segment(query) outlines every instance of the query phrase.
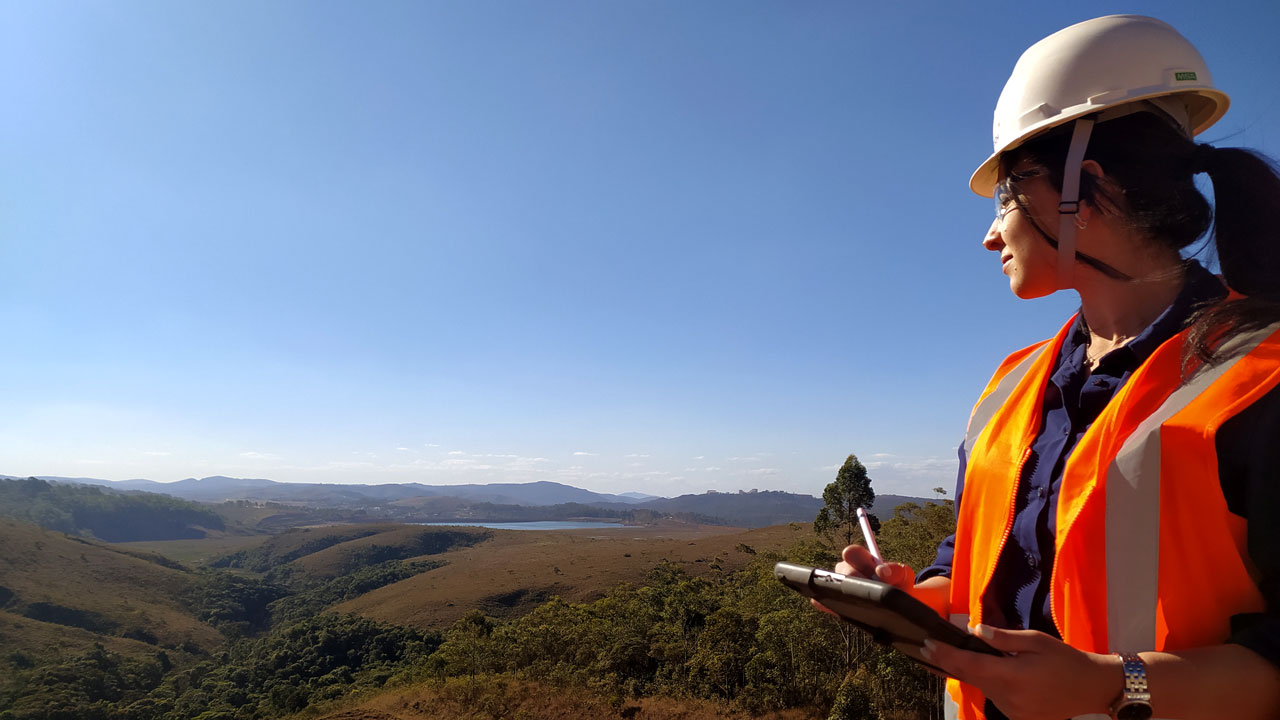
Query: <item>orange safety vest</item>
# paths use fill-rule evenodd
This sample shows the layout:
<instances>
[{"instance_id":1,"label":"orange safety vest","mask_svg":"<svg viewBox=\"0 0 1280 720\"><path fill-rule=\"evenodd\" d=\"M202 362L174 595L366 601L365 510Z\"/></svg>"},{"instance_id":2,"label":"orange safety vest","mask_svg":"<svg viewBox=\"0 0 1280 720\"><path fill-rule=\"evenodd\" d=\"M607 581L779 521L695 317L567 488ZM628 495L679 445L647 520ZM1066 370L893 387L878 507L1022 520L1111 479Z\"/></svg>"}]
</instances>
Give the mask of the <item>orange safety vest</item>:
<instances>
[{"instance_id":1,"label":"orange safety vest","mask_svg":"<svg viewBox=\"0 0 1280 720\"><path fill-rule=\"evenodd\" d=\"M1229 512L1219 483L1215 433L1222 424L1280 384L1280 323L1232 339L1222 353L1229 359L1213 367L1201 367L1184 384L1180 364L1186 330L1165 342L1134 372L1078 442L1065 464L1059 490L1053 571L1050 580L1050 614L1063 640L1077 649L1097 653L1175 650L1224 643L1232 614L1262 612L1264 604L1247 555L1245 519ZM975 406L966 436L967 463L963 496L958 512L950 592L952 621L964 626L982 622L982 598L1013 524L1015 495L1041 421L1043 394L1074 318L1053 338L1015 353L1003 362ZM948 679L948 717L982 720L984 698L976 688ZM1205 581L1205 567L1214 567L1213 581Z\"/></svg>"}]
</instances>

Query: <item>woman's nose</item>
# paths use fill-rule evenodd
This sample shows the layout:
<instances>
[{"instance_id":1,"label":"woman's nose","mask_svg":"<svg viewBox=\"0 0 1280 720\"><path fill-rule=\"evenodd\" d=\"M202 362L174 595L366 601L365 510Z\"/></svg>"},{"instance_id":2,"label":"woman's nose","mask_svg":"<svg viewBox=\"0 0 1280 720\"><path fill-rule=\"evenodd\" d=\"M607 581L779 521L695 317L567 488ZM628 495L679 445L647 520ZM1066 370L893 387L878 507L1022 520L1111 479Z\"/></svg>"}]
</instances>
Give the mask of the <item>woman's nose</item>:
<instances>
[{"instance_id":1,"label":"woman's nose","mask_svg":"<svg viewBox=\"0 0 1280 720\"><path fill-rule=\"evenodd\" d=\"M1005 246L1001 235L1001 229L1002 223L1000 217L992 220L993 221L982 242L984 248L990 251L999 251Z\"/></svg>"}]
</instances>

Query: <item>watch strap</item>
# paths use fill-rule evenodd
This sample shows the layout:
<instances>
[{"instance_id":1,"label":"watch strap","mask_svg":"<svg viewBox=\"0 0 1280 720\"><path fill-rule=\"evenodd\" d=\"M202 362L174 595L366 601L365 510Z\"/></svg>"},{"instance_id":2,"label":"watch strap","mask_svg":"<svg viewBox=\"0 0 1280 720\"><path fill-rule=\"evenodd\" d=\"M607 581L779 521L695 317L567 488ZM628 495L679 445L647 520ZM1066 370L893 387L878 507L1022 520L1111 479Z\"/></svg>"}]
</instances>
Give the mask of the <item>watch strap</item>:
<instances>
[{"instance_id":1,"label":"watch strap","mask_svg":"<svg viewBox=\"0 0 1280 720\"><path fill-rule=\"evenodd\" d=\"M1112 707L1112 717L1118 720L1145 720L1151 717L1151 696L1147 680L1145 662L1135 653L1124 653L1118 652L1114 654L1121 658L1124 681L1123 691Z\"/></svg>"},{"instance_id":2,"label":"watch strap","mask_svg":"<svg viewBox=\"0 0 1280 720\"><path fill-rule=\"evenodd\" d=\"M1125 685L1124 694L1135 693L1145 693L1149 692L1147 682L1145 664L1136 653L1116 653L1122 659Z\"/></svg>"}]
</instances>

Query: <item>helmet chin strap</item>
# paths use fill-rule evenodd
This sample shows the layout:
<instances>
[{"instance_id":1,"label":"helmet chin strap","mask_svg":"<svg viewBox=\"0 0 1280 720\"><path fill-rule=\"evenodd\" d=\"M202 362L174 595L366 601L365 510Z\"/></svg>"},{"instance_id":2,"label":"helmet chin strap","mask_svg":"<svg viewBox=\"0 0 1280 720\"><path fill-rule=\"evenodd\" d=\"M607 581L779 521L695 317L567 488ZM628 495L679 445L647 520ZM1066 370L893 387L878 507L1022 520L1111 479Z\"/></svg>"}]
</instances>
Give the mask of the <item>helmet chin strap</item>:
<instances>
[{"instance_id":1,"label":"helmet chin strap","mask_svg":"<svg viewBox=\"0 0 1280 720\"><path fill-rule=\"evenodd\" d=\"M1081 169L1083 159L1095 121L1093 118L1079 118L1075 123L1063 173L1062 192L1058 211L1060 216L1058 239L1058 285L1060 289L1070 289L1073 285L1073 279L1076 254L1076 237L1077 227L1075 221L1079 208Z\"/></svg>"}]
</instances>

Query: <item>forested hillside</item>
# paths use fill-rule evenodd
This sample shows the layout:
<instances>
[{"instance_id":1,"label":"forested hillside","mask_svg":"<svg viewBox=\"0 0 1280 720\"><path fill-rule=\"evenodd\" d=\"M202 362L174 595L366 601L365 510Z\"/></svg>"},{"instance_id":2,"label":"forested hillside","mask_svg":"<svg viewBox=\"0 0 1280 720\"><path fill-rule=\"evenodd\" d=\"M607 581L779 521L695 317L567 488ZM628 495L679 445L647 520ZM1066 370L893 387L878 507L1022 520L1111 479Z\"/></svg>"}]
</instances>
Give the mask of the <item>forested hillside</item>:
<instances>
[{"instance_id":1,"label":"forested hillside","mask_svg":"<svg viewBox=\"0 0 1280 720\"><path fill-rule=\"evenodd\" d=\"M751 491L734 493L722 493L712 492L646 501L640 504L641 508L666 513L676 512L693 513L703 517L716 518L724 524L742 527L762 527L800 520L810 521L822 506L822 500L810 496L778 491Z\"/></svg>"},{"instance_id":2,"label":"forested hillside","mask_svg":"<svg viewBox=\"0 0 1280 720\"><path fill-rule=\"evenodd\" d=\"M26 480L45 480L57 487L101 486L108 492L161 493L189 501L216 503L225 516L239 517L247 507L258 510L243 519L245 526L267 531L310 524L396 522L443 522L447 521L492 522L548 521L587 518L616 520L631 524L650 524L668 517L685 522L755 528L794 522L809 522L822 505L822 500L808 495L774 491L711 492L674 498L633 497L595 493L559 483L541 482L476 485L432 486L417 484L364 485L281 483L268 480L213 477L166 483L138 480L115 482L97 479L44 477ZM888 495L870 509L886 515L896 504L913 499Z\"/></svg>"},{"instance_id":3,"label":"forested hillside","mask_svg":"<svg viewBox=\"0 0 1280 720\"><path fill-rule=\"evenodd\" d=\"M142 492L114 492L93 486L49 483L35 478L22 480L0 479L0 514L49 529L74 535L88 535L111 542L205 537L207 530L225 530L224 519L209 508L165 495Z\"/></svg>"},{"instance_id":4,"label":"forested hillside","mask_svg":"<svg viewBox=\"0 0 1280 720\"><path fill-rule=\"evenodd\" d=\"M473 610L439 633L323 611L335 603L432 571L438 562L429 557L385 560L353 570L325 561L339 574L285 571L312 556L380 545L421 548L422 540L391 541L398 529L358 538L359 528L345 528L336 544L302 533L261 555L235 556L268 572L259 576L213 570L203 576L189 603L195 616L222 630L227 644L178 663L166 653L133 654L101 644L49 664L30 657L2 658L13 680L0 695L0 720L98 719L109 720L257 720L306 709L309 716L339 718L461 718L435 712L458 699L458 681L470 688L458 711L469 717L508 718L521 698L504 692L539 694L538 687L566 689L619 717L646 718L647 698L672 698L671 702L707 702L728 712L754 715L787 710L791 716L906 720L934 718L940 686L933 676L809 606L802 597L780 586L770 567L779 558L827 566L835 555L812 536L780 554L740 544L735 552L748 560L743 570L730 570L715 561L694 576L685 566L660 561L641 583L619 585L595 600L572 602L554 597L505 620ZM905 506L883 523L882 548L893 557L925 557L950 529L950 506ZM381 698L380 691L444 699L439 707ZM396 713L360 709L367 703L382 709L398 703ZM280 563L301 549L309 552Z\"/></svg>"}]
</instances>

